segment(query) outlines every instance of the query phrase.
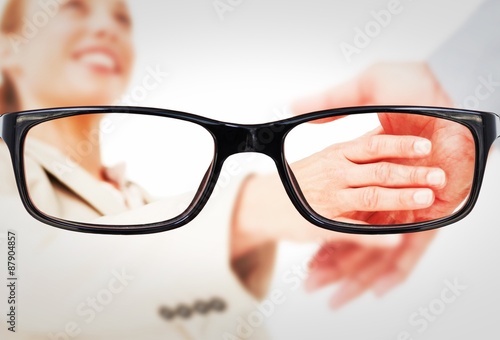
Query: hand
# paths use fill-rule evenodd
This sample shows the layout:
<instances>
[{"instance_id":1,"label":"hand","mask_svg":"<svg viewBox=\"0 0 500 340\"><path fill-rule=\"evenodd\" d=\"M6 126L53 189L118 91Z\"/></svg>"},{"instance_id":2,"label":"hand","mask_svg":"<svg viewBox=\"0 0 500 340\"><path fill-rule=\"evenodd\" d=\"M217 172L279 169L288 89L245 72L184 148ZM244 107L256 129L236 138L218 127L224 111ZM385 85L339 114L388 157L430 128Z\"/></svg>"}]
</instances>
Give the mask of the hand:
<instances>
[{"instance_id":1,"label":"hand","mask_svg":"<svg viewBox=\"0 0 500 340\"><path fill-rule=\"evenodd\" d=\"M312 290L343 280L341 288L332 299L332 306L339 307L371 288L380 294L385 293L398 284L404 281L435 235L435 231L419 233L403 235L402 243L395 249L385 249L348 242L331 242L324 245L315 258L323 254L323 261L314 260L307 286ZM369 105L419 105L450 106L451 102L427 66L420 63L379 64L372 67L356 78L343 85L338 86L320 95L300 101L294 107L295 113L302 113L337 107ZM395 135L410 135L423 137L432 141L433 151L430 157L414 160L398 160L399 164L442 168L450 180L443 189L435 190L435 204L419 212L420 216L409 216L400 212L391 216L392 222L422 219L426 220L449 215L468 193L469 183L471 176L469 163L475 159L473 154L462 155L464 150L474 150L465 130L455 125L418 116L402 116L406 121L393 120L394 116L380 114L380 118L383 133ZM334 252L332 256L324 258L325 250L342 249ZM388 216L385 211L377 214Z\"/></svg>"},{"instance_id":2,"label":"hand","mask_svg":"<svg viewBox=\"0 0 500 340\"><path fill-rule=\"evenodd\" d=\"M435 203L429 209L421 210L414 214L407 211L390 214L384 211L383 216L375 215L372 220L366 222L379 223L385 218L388 224L430 220L449 215L465 198L470 190L470 186L473 175L475 154L473 137L465 127L455 123L424 116L379 114L383 134L419 136L430 140L433 145L433 151L430 157L417 160L405 160L401 164L443 168L448 178L453 178L444 188L435 191L436 197ZM378 64L370 68L358 77L342 85L333 88L319 95L302 100L294 105L293 111L297 114L338 107L373 105L411 105L452 106L450 100L425 63L400 63L398 64Z\"/></svg>"},{"instance_id":3,"label":"hand","mask_svg":"<svg viewBox=\"0 0 500 340\"><path fill-rule=\"evenodd\" d=\"M381 297L398 285L405 281L417 264L419 260L436 234L436 230L412 234L405 234L397 248L385 248L368 246L354 242L330 242L323 245L310 262L310 274L306 281L306 289L311 292L333 284L338 283L339 287L331 298L329 304L332 309L338 309L371 289L377 296Z\"/></svg>"},{"instance_id":4,"label":"hand","mask_svg":"<svg viewBox=\"0 0 500 340\"><path fill-rule=\"evenodd\" d=\"M324 150L291 165L294 174L309 205L319 214L332 220L352 221L350 223L394 224L393 215L401 212L401 216L412 215L417 211L432 207L434 200L434 190L442 189L446 183L446 176L444 171L438 167L414 166L410 163L424 163L431 153L432 145L428 139L411 136L399 136L382 134L381 128L350 142L332 145Z\"/></svg>"},{"instance_id":5,"label":"hand","mask_svg":"<svg viewBox=\"0 0 500 340\"><path fill-rule=\"evenodd\" d=\"M385 211L422 209L430 207L434 200L433 190L442 188L446 181L444 170L433 167L404 165L395 163L426 158L431 154L432 145L428 139L412 136L397 136L380 134L382 130L378 129L352 141L336 144L291 165L296 178L305 179L301 182L301 189L317 212L331 219L354 223L367 223L366 217ZM316 243L320 241L351 241L373 246L385 245L380 240L383 236L376 237L337 233L313 226L297 213L284 191L277 175L266 176L260 175L249 178L241 193L235 216L235 225L233 236L233 255L238 256L265 243L274 243L284 240L300 243ZM384 159L392 159L392 162L379 162Z\"/></svg>"},{"instance_id":6,"label":"hand","mask_svg":"<svg viewBox=\"0 0 500 340\"><path fill-rule=\"evenodd\" d=\"M410 212L394 212L390 218L398 223L426 221L449 216L454 212L470 193L474 174L475 150L475 143L472 135L466 127L450 121L423 116L413 115L393 115L381 113L379 119L383 128L383 133L393 135L418 136L429 139L432 143L433 149L429 157L410 160L401 160L401 164L416 166L438 167L444 170L448 179L447 185L435 190L435 202L429 208Z\"/></svg>"},{"instance_id":7,"label":"hand","mask_svg":"<svg viewBox=\"0 0 500 340\"><path fill-rule=\"evenodd\" d=\"M302 99L293 104L292 110L295 114L299 114L333 108L356 106L381 105L423 105L448 107L452 105L451 100L438 82L426 63L410 62L408 63L379 63L369 68L358 76L347 82L333 87L322 93Z\"/></svg>"}]
</instances>

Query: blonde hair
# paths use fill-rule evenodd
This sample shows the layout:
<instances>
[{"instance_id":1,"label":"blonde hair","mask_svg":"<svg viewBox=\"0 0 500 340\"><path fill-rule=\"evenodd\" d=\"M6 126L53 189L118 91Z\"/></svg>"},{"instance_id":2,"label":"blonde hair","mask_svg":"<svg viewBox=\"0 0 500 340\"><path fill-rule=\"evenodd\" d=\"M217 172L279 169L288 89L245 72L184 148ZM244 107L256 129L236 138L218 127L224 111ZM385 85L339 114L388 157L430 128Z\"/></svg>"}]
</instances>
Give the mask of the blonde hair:
<instances>
[{"instance_id":1,"label":"blonde hair","mask_svg":"<svg viewBox=\"0 0 500 340\"><path fill-rule=\"evenodd\" d=\"M2 15L0 19L0 32L5 36L19 32L22 24L22 17L25 4L25 0L8 0L6 4ZM9 111L14 111L18 109L18 103L16 91L12 82L8 75L3 72L0 77L1 78L0 87L0 114Z\"/></svg>"}]
</instances>

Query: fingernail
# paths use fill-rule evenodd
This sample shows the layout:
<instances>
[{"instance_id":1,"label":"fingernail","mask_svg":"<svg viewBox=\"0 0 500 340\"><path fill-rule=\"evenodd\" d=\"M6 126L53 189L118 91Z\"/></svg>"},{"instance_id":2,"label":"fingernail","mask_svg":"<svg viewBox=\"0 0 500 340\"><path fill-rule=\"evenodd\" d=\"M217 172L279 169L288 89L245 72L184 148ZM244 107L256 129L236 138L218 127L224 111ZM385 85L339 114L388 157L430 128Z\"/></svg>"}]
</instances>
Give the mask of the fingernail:
<instances>
[{"instance_id":1,"label":"fingernail","mask_svg":"<svg viewBox=\"0 0 500 340\"><path fill-rule=\"evenodd\" d=\"M399 281L397 275L392 274L388 274L390 275L385 276L377 281L373 286L374 293L379 297L383 297L386 294L397 285Z\"/></svg>"},{"instance_id":2,"label":"fingernail","mask_svg":"<svg viewBox=\"0 0 500 340\"><path fill-rule=\"evenodd\" d=\"M426 140L420 140L414 143L414 151L418 154L422 155L426 155L429 154L432 148L432 144L430 141Z\"/></svg>"},{"instance_id":3,"label":"fingernail","mask_svg":"<svg viewBox=\"0 0 500 340\"><path fill-rule=\"evenodd\" d=\"M359 294L360 294L360 284L353 280L344 283L339 289L330 301L330 307L335 310L338 310L348 302Z\"/></svg>"},{"instance_id":4,"label":"fingernail","mask_svg":"<svg viewBox=\"0 0 500 340\"><path fill-rule=\"evenodd\" d=\"M413 199L416 204L423 206L428 206L432 204L434 197L432 190L428 189L423 189L415 192L413 196Z\"/></svg>"},{"instance_id":5,"label":"fingernail","mask_svg":"<svg viewBox=\"0 0 500 340\"><path fill-rule=\"evenodd\" d=\"M444 171L439 169L440 170L434 170L430 172L427 176L427 181L430 185L438 187L441 187L445 185L446 181L446 175Z\"/></svg>"}]
</instances>

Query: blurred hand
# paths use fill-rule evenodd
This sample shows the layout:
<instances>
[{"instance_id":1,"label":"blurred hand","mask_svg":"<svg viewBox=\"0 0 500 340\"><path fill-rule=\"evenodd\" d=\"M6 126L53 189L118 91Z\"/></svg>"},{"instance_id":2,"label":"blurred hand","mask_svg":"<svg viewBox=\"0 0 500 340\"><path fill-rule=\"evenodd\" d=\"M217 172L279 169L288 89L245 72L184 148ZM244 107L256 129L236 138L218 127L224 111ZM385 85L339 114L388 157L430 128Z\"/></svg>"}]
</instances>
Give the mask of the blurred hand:
<instances>
[{"instance_id":1,"label":"blurred hand","mask_svg":"<svg viewBox=\"0 0 500 340\"><path fill-rule=\"evenodd\" d=\"M435 231L403 235L402 243L395 248L380 248L351 241L328 242L318 251L311 264L310 276L306 284L309 290L315 290L330 284L341 282L340 288L331 300L331 306L336 309L372 288L378 295L382 295L405 280L435 235ZM394 223L426 220L438 218L452 213L469 192L474 160L474 143L466 129L456 124L428 117L407 115L397 116L382 113L378 115L381 123L380 134L416 136L430 140L433 146L432 152L428 157L416 159L397 159L396 163L408 166L419 166L444 169L448 180L447 185L434 191L435 201L429 208L411 212L394 212L390 214L383 211L372 214L364 219L369 223L378 222L385 220L389 223ZM394 64L377 64L349 82L333 88L319 95L302 100L294 105L294 112L298 114L338 107L374 105L407 105L452 106L451 102L425 63L396 63ZM393 162L390 156L386 161Z\"/></svg>"},{"instance_id":2,"label":"blurred hand","mask_svg":"<svg viewBox=\"0 0 500 340\"><path fill-rule=\"evenodd\" d=\"M339 286L328 303L332 309L338 309L371 289L379 298L406 280L431 242L435 236L436 230L413 234L405 234L400 244L394 248L385 248L369 246L354 242L328 242L321 247L310 263L310 274L306 282L306 289L311 292L338 282Z\"/></svg>"}]
</instances>

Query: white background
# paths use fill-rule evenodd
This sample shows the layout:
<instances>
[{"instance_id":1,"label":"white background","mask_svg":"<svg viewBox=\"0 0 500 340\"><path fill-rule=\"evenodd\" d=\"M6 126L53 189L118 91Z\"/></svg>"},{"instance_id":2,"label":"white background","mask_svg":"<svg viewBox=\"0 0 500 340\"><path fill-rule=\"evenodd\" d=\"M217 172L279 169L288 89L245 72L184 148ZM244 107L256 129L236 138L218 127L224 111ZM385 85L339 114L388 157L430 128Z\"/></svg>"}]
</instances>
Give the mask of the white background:
<instances>
[{"instance_id":1,"label":"white background","mask_svg":"<svg viewBox=\"0 0 500 340\"><path fill-rule=\"evenodd\" d=\"M451 34L455 31L481 1L425 0L401 0L403 11L350 63L346 60L339 47L342 42L352 43L356 27L362 27L372 20L371 11L387 8L389 0L327 1L244 0L221 18L213 7L212 0L186 0L182 1L135 1L131 3L135 19L137 54L135 76L129 91L140 85L148 67L159 67L170 74L162 85L137 104L186 111L222 120L244 123L275 120L283 115L286 107L296 98L322 90L347 79L376 61L423 60ZM328 309L328 300L335 286L314 294L307 294L300 288L294 291L282 277L295 265L301 266L315 248L286 244L280 248L275 277L270 287L284 290L286 300L266 321L276 339L397 339L400 331L408 331L414 339L497 339L500 301L500 236L498 214L500 155L495 151L491 156L481 196L475 210L463 221L442 230L407 282L381 300L367 294L342 310L333 312ZM468 287L422 334L408 320L410 315L440 296L446 280L460 282ZM272 171L271 163L259 156L252 158L252 165L243 157L237 159L245 170Z\"/></svg>"}]
</instances>

